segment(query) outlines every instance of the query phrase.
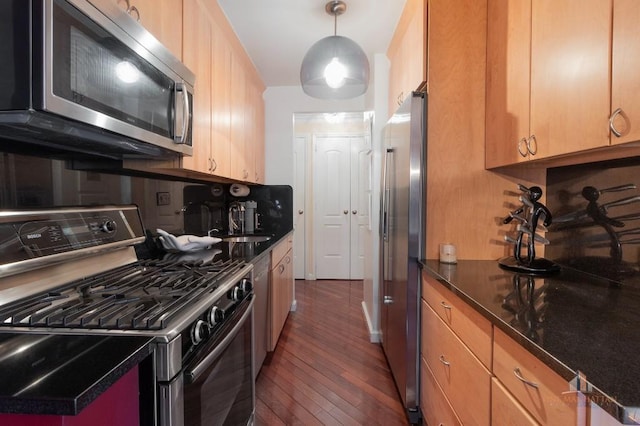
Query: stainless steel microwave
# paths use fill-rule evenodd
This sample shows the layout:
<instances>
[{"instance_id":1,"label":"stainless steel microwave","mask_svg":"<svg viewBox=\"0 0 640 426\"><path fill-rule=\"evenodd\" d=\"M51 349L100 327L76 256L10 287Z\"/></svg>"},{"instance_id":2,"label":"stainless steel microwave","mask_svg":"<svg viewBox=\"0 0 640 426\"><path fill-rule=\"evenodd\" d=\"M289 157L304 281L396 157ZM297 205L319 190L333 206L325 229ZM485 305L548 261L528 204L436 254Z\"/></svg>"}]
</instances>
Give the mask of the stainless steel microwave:
<instances>
[{"instance_id":1,"label":"stainless steel microwave","mask_svg":"<svg viewBox=\"0 0 640 426\"><path fill-rule=\"evenodd\" d=\"M0 39L4 41L0 47L0 148L34 153L34 144L42 148L37 151L120 159L129 158L156 158L192 154L192 139L191 134L195 75L164 47L114 0L0 0Z\"/></svg>"}]
</instances>

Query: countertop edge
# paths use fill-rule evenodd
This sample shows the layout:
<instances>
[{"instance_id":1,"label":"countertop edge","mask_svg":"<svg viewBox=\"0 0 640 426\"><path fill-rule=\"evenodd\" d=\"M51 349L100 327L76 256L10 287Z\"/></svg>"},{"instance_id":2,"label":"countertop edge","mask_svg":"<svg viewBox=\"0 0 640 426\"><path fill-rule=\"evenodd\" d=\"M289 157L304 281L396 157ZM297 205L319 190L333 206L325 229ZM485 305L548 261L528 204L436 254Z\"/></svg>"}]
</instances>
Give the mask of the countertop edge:
<instances>
[{"instance_id":1,"label":"countertop edge","mask_svg":"<svg viewBox=\"0 0 640 426\"><path fill-rule=\"evenodd\" d=\"M18 396L0 396L0 414L45 415L68 416L77 416L116 382L148 356L152 355L154 351L154 339L150 337L140 343L135 350L116 360L106 373L102 375L79 391L73 397L65 396L22 397ZM105 342L116 338L118 337L105 337Z\"/></svg>"}]
</instances>

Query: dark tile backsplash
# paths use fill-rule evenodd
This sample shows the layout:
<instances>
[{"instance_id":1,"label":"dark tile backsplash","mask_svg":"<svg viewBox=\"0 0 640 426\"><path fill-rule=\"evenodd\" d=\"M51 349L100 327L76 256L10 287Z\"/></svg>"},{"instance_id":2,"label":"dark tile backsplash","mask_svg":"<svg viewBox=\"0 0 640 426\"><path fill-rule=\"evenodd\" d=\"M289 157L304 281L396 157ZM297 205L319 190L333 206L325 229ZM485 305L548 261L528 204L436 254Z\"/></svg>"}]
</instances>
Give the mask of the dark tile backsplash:
<instances>
[{"instance_id":1,"label":"dark tile backsplash","mask_svg":"<svg viewBox=\"0 0 640 426\"><path fill-rule=\"evenodd\" d=\"M635 158L625 160L549 169L547 175L547 207L552 211L553 221L547 234L550 243L545 250L545 257L564 265L606 278L618 281L636 277L640 271L640 159Z\"/></svg>"},{"instance_id":2,"label":"dark tile backsplash","mask_svg":"<svg viewBox=\"0 0 640 426\"><path fill-rule=\"evenodd\" d=\"M155 234L155 229L160 228L172 233L204 235L211 229L218 229L222 235L228 231L226 210L229 202L235 199L229 192L230 184L184 182L167 178L149 178L66 169L64 161L45 158L18 155L12 153L0 152L0 209L15 209L113 204L135 204L139 206L145 228ZM291 186L252 185L249 196L236 199L242 201L251 200L256 201L260 227L256 232L283 234L293 229L293 195Z\"/></svg>"}]
</instances>

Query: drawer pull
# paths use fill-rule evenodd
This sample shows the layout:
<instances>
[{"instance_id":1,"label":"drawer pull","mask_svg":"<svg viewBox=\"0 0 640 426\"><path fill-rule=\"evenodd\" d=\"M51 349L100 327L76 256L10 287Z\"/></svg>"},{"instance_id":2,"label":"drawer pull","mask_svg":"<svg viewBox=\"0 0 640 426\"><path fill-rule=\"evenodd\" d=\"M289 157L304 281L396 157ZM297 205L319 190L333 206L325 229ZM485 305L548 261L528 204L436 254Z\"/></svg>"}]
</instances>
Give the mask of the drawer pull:
<instances>
[{"instance_id":1,"label":"drawer pull","mask_svg":"<svg viewBox=\"0 0 640 426\"><path fill-rule=\"evenodd\" d=\"M525 383L525 384L535 388L538 388L539 386L538 384L527 380L523 377L519 368L517 366L513 371L515 376L522 382Z\"/></svg>"},{"instance_id":2,"label":"drawer pull","mask_svg":"<svg viewBox=\"0 0 640 426\"><path fill-rule=\"evenodd\" d=\"M444 355L440 355L439 359L441 363L445 365L446 366L450 366L450 362L446 361Z\"/></svg>"},{"instance_id":3,"label":"drawer pull","mask_svg":"<svg viewBox=\"0 0 640 426\"><path fill-rule=\"evenodd\" d=\"M451 310L452 308L452 306L447 304L443 301L441 301L441 305L444 309Z\"/></svg>"}]
</instances>

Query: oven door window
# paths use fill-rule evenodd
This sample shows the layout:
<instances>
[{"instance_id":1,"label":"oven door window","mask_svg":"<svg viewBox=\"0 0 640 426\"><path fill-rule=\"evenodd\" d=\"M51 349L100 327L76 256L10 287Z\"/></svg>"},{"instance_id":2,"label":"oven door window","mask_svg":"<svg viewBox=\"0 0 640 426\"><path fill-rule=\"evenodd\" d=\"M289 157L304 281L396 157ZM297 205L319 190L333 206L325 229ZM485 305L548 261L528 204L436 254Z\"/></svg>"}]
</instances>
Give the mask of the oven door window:
<instances>
[{"instance_id":1,"label":"oven door window","mask_svg":"<svg viewBox=\"0 0 640 426\"><path fill-rule=\"evenodd\" d=\"M142 58L129 47L65 1L55 0L53 4L53 30L52 86L49 90L56 96L79 106L86 107L87 111L98 112L125 123L169 138L172 131L173 98L174 82ZM88 120L78 113L80 121L100 120L87 116ZM89 122L93 124L108 128L109 126L99 122Z\"/></svg>"},{"instance_id":2,"label":"oven door window","mask_svg":"<svg viewBox=\"0 0 640 426\"><path fill-rule=\"evenodd\" d=\"M238 332L221 354L189 383L185 379L184 396L184 413L185 425L195 426L208 425L246 425L252 419L254 403L254 385L252 371L252 315L249 315L240 327ZM201 361L194 360L184 371L188 375L191 368ZM236 321L230 320L231 325Z\"/></svg>"}]
</instances>

